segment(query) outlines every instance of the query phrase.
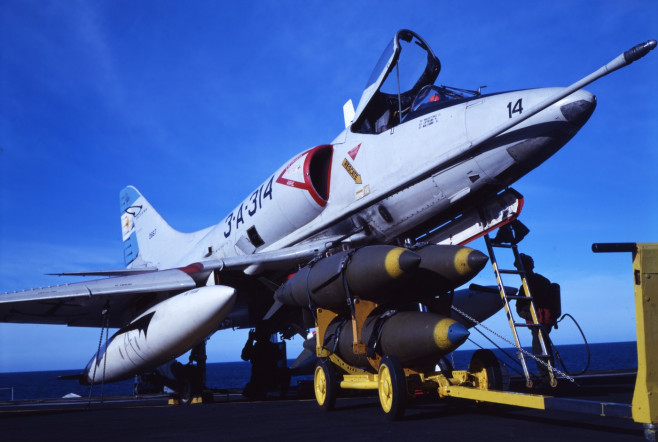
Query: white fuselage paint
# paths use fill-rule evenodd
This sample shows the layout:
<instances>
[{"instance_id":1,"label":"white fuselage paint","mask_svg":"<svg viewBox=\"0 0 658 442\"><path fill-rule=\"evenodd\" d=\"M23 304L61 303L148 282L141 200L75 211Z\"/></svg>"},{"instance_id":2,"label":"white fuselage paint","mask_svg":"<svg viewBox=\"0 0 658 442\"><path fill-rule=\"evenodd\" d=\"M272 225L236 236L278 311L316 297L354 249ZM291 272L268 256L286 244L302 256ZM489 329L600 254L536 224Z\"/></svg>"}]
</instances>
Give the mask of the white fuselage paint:
<instances>
[{"instance_id":1,"label":"white fuselage paint","mask_svg":"<svg viewBox=\"0 0 658 442\"><path fill-rule=\"evenodd\" d=\"M379 134L358 134L347 129L332 142L329 196L325 204L320 204L312 198L309 190L280 183L279 177L289 175L293 181L303 182L303 171L300 167L300 160L308 151L295 156L281 167L216 226L208 229L186 255L173 255L166 266L173 267L207 259L229 257L242 254L280 249L303 241L349 233L356 225L356 216L373 229L379 241L392 241L450 208L464 198L476 196L485 186L489 191L496 186L495 177L517 164L507 151L508 147L528 140L513 136L503 144L482 152L476 148L455 158L455 154L466 143L509 119L508 104L522 100L524 106L530 107L556 92L557 87L516 91L488 96L447 107L403 123ZM563 105L581 100L593 102L595 96L581 89L535 115L504 134L556 122L569 125L559 109ZM264 242L263 246L246 248L247 230L254 226ZM555 141L544 148L552 153L560 148L565 141ZM391 215L392 221L385 220L377 208L382 203ZM359 184L344 164L345 160L360 177ZM417 179L418 171L428 171L427 176ZM349 153L360 145L354 159ZM510 183L498 184L501 190ZM210 246L213 253L211 258L207 253ZM580 127L573 125L574 134ZM235 223L239 213L241 222Z\"/></svg>"}]
</instances>

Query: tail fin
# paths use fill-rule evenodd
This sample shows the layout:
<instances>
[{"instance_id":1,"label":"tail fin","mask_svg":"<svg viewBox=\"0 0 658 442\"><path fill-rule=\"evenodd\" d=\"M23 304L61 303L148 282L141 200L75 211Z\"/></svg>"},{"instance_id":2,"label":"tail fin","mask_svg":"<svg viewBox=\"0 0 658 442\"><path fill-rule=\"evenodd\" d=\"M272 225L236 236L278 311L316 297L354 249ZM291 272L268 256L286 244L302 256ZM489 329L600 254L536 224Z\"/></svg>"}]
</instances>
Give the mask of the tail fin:
<instances>
[{"instance_id":1,"label":"tail fin","mask_svg":"<svg viewBox=\"0 0 658 442\"><path fill-rule=\"evenodd\" d=\"M124 259L126 266L131 268L144 267L166 268L175 266L184 254L185 256L198 240L198 235L178 232L168 225L140 192L134 186L128 186L120 192L120 200L121 218L124 253Z\"/></svg>"}]
</instances>

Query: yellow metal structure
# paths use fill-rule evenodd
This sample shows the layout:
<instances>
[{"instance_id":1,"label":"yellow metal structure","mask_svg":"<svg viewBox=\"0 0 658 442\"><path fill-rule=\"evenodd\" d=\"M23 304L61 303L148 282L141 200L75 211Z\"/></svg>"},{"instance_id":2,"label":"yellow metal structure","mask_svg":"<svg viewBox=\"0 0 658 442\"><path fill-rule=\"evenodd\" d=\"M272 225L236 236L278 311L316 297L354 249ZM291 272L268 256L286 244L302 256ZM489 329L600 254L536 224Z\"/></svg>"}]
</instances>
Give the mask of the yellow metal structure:
<instances>
[{"instance_id":1,"label":"yellow metal structure","mask_svg":"<svg viewBox=\"0 0 658 442\"><path fill-rule=\"evenodd\" d=\"M638 243L636 251L633 256L633 268L635 299L635 308L637 337L638 370L632 404L632 417L636 422L655 425L658 421L658 352L656 346L658 339L658 243Z\"/></svg>"},{"instance_id":2,"label":"yellow metal structure","mask_svg":"<svg viewBox=\"0 0 658 442\"><path fill-rule=\"evenodd\" d=\"M522 393L507 392L481 389L464 386L457 386L451 385L439 388L439 394L443 397L452 397L487 402L510 405L528 408L539 409L545 409L545 396Z\"/></svg>"},{"instance_id":3,"label":"yellow metal structure","mask_svg":"<svg viewBox=\"0 0 658 442\"><path fill-rule=\"evenodd\" d=\"M371 301L355 298L352 300L353 306L353 314L351 318L351 323L353 335L353 353L359 355L365 355L367 352L367 345L363 341L361 334L365 321L372 312L379 305ZM332 361L349 373L359 369L355 369L344 362L339 358L323 347L326 331L329 325L339 314L329 309L316 308L316 356L322 358L331 357ZM367 357L368 361L374 369L378 369L379 365L380 356L376 355L374 358Z\"/></svg>"},{"instance_id":4,"label":"yellow metal structure","mask_svg":"<svg viewBox=\"0 0 658 442\"><path fill-rule=\"evenodd\" d=\"M645 424L651 433L658 422L658 353L655 346L658 341L658 243L639 243L637 244L626 244L594 245L594 250L600 252L633 251L633 272L637 337L638 370L631 408L632 419L636 422ZM539 409L560 409L560 399L546 396L495 391L477 388L478 373L469 373L472 382L454 383L452 378L449 383L441 382L438 390L440 395L482 401ZM583 412L596 411L600 416L614 415L620 417L628 405L571 400L570 406L581 402Z\"/></svg>"},{"instance_id":5,"label":"yellow metal structure","mask_svg":"<svg viewBox=\"0 0 658 442\"><path fill-rule=\"evenodd\" d=\"M189 403L190 404L200 404L204 403L203 398L202 396L194 396L196 397L192 397ZM168 405L181 405L182 403L178 398L172 397L168 399Z\"/></svg>"},{"instance_id":6,"label":"yellow metal structure","mask_svg":"<svg viewBox=\"0 0 658 442\"><path fill-rule=\"evenodd\" d=\"M378 387L379 378L377 374L369 373L364 374L354 375L344 375L343 379L340 383L340 387L346 389L371 390L377 389Z\"/></svg>"},{"instance_id":7,"label":"yellow metal structure","mask_svg":"<svg viewBox=\"0 0 658 442\"><path fill-rule=\"evenodd\" d=\"M452 370L448 378L444 372L418 373L405 368L407 391L419 389L438 391L440 397L450 397L543 410L568 410L603 416L630 417L636 422L645 424L645 434L655 434L655 426L658 422L658 351L655 351L658 340L658 243L594 245L593 249L598 252L633 251L633 272L637 335L638 370L632 405L558 398L549 396L491 390L487 367L471 363L471 371ZM365 389L378 390L382 407L387 414L393 403L395 394L389 369L377 359L368 359L376 373L348 365L341 358L322 347L326 327L337 315L333 312L317 309L318 338L317 351L318 356L327 358L340 369L339 386L345 389ZM361 328L365 319L376 305L371 303L364 303L360 307L357 302L352 320L357 329ZM326 379L316 370L315 389L322 389L326 384ZM354 351L359 352L364 350L360 337L354 341ZM524 279L523 284L528 294L527 284ZM502 280L497 282L502 286Z\"/></svg>"},{"instance_id":8,"label":"yellow metal structure","mask_svg":"<svg viewBox=\"0 0 658 442\"><path fill-rule=\"evenodd\" d=\"M329 357L329 351L323 348L324 340L327 326L339 315L331 310L318 308L316 311L316 353L317 357Z\"/></svg>"},{"instance_id":9,"label":"yellow metal structure","mask_svg":"<svg viewBox=\"0 0 658 442\"><path fill-rule=\"evenodd\" d=\"M358 298L354 298L354 314L352 318L353 344L353 350L354 354L366 354L367 350L367 345L364 343L361 335L363 326L367 318L378 305L372 301L362 300Z\"/></svg>"},{"instance_id":10,"label":"yellow metal structure","mask_svg":"<svg viewBox=\"0 0 658 442\"><path fill-rule=\"evenodd\" d=\"M340 357L333 353L329 354L329 358L333 363L344 371L349 374L360 375L366 375L370 374L370 372L350 365L343 361Z\"/></svg>"},{"instance_id":11,"label":"yellow metal structure","mask_svg":"<svg viewBox=\"0 0 658 442\"><path fill-rule=\"evenodd\" d=\"M316 398L320 406L323 406L327 398L327 379L324 370L318 365L315 370L314 377L314 390Z\"/></svg>"},{"instance_id":12,"label":"yellow metal structure","mask_svg":"<svg viewBox=\"0 0 658 442\"><path fill-rule=\"evenodd\" d=\"M394 392L392 378L390 370L386 365L382 364L379 371L378 382L378 391L379 395L380 403L385 413L391 412L393 406L394 396Z\"/></svg>"}]
</instances>

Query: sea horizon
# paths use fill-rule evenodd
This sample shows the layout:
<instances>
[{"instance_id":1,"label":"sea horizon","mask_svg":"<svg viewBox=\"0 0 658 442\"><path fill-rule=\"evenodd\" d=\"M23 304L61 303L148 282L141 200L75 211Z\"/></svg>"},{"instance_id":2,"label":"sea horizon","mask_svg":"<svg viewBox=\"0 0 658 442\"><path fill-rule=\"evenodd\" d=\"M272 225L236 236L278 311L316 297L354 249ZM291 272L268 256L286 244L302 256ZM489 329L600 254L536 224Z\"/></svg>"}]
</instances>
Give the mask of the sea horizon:
<instances>
[{"instance_id":1,"label":"sea horizon","mask_svg":"<svg viewBox=\"0 0 658 442\"><path fill-rule=\"evenodd\" d=\"M50 370L0 373L0 401L10 400L13 393L13 400L23 400L49 398L60 398L70 393L80 396L89 396L91 387L79 385L76 381L64 380L57 380L57 376L73 375L80 373L82 369L56 369ZM575 344L561 345L557 347L560 358L564 363L567 372L576 373L586 368L590 371L621 370L630 370L637 369L637 350L636 341L625 341L621 342L589 343L590 361L587 368L587 350L585 344ZM227 362L207 362L206 385L212 389L241 389L250 379L250 363L243 361L231 361ZM105 396L133 395L133 378L128 380L105 384L102 388ZM519 373L513 348L504 348L500 350L493 349L500 361L506 365L511 376ZM458 350L446 356L455 369L467 369L474 348L468 350ZM311 373L293 377L290 385L295 385L300 380L312 379ZM92 392L94 396L101 396L101 383L97 382ZM535 371L534 364L529 364L530 371ZM557 368L564 369L558 362ZM295 359L287 359L289 364Z\"/></svg>"}]
</instances>

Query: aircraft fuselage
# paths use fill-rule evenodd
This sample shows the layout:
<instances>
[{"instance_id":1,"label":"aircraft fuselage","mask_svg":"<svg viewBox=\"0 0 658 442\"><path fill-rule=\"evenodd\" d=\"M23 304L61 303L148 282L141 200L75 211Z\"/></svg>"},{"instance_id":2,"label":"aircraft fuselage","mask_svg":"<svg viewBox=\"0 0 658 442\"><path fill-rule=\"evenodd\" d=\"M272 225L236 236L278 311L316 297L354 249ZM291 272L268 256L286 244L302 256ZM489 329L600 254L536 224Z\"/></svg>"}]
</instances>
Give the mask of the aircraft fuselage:
<instances>
[{"instance_id":1,"label":"aircraft fuselage","mask_svg":"<svg viewBox=\"0 0 658 442\"><path fill-rule=\"evenodd\" d=\"M441 221L442 215L457 207L494 195L536 167L560 149L583 125L594 110L596 99L590 92L580 90L484 144L457 154L461 147L556 92L558 87L517 91L477 97L433 110L409 114L402 123L376 134L352 133L348 127L328 145L321 145L298 154L269 177L215 227L208 231L192 252L170 266L180 265L208 258L209 246L218 258L282 248L300 242L347 235L361 227L366 227L368 234L379 243L404 239L418 227L434 220Z\"/></svg>"}]
</instances>

